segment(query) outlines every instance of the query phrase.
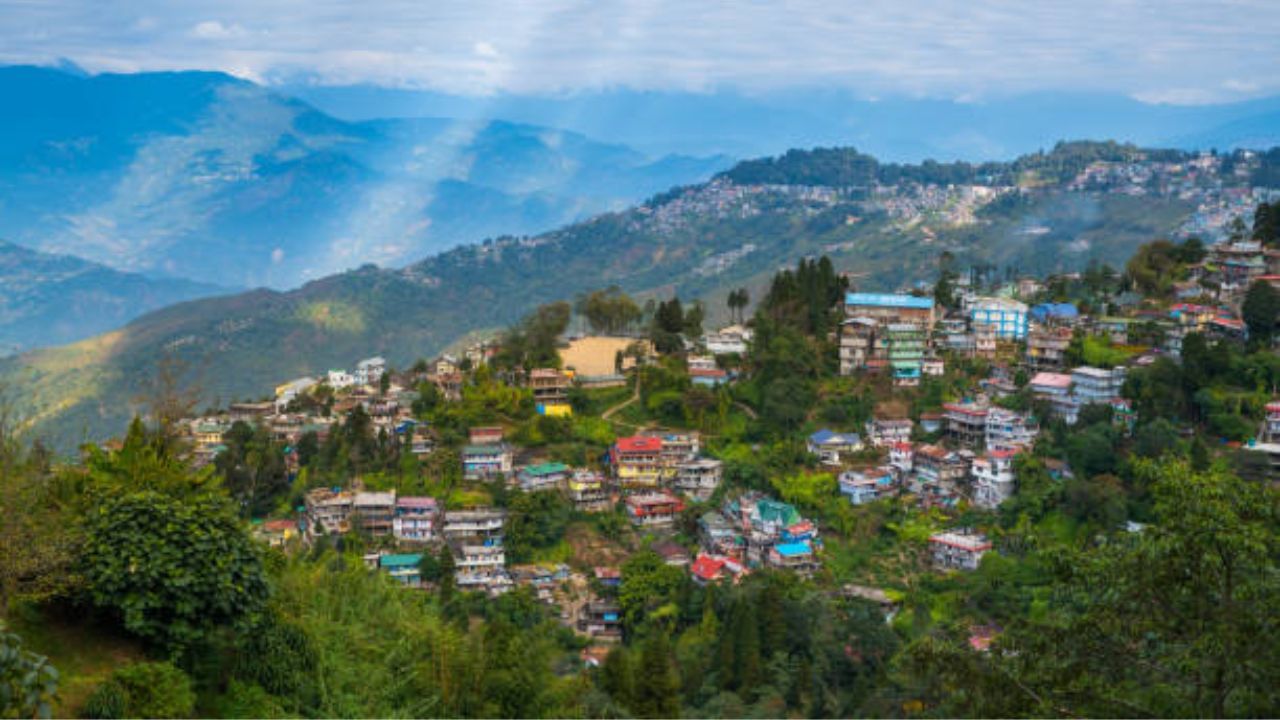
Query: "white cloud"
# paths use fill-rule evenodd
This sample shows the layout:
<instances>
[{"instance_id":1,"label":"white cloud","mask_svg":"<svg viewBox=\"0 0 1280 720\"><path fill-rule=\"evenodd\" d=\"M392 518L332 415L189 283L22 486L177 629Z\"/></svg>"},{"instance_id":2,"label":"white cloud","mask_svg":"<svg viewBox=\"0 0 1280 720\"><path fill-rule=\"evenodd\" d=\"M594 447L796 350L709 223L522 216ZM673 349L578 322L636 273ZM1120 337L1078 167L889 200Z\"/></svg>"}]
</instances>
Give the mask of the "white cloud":
<instances>
[{"instance_id":1,"label":"white cloud","mask_svg":"<svg viewBox=\"0 0 1280 720\"><path fill-rule=\"evenodd\" d=\"M355 5L342 0L201 0L135 0L119 4L80 0L45 3L0 0L0 25L9 30L0 60L14 62L70 57L90 69L234 69L245 77L306 77L320 83L371 83L476 94L499 92L543 93L624 86L636 89L713 89L730 85L749 91L796 85L837 85L876 95L971 97L1045 89L1106 91L1193 101L1235 99L1280 91L1280 3L1264 0L1209 3L1199 0L1039 0L1030 4L1003 0L862 0L840 3L823 0L792 0L786 3L744 3L737 0L622 0L606 3L583 0L371 0Z\"/></svg>"},{"instance_id":2,"label":"white cloud","mask_svg":"<svg viewBox=\"0 0 1280 720\"><path fill-rule=\"evenodd\" d=\"M216 20L207 20L198 23L192 28L191 35L197 38L207 40L223 40L241 38L247 34L244 28L237 24L225 25L221 22Z\"/></svg>"}]
</instances>

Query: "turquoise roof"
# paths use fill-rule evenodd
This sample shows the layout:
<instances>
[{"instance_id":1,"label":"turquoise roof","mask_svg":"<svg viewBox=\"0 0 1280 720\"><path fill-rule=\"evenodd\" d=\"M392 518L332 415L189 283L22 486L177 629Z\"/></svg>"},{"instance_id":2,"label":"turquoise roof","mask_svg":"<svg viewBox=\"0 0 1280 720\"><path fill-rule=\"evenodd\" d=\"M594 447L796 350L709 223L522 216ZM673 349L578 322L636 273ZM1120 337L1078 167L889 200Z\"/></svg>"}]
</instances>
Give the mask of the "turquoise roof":
<instances>
[{"instance_id":1,"label":"turquoise roof","mask_svg":"<svg viewBox=\"0 0 1280 720\"><path fill-rule=\"evenodd\" d=\"M856 305L884 307L920 309L931 309L935 305L932 298L898 294L866 293L847 293L845 300L845 305Z\"/></svg>"},{"instance_id":2,"label":"turquoise roof","mask_svg":"<svg viewBox=\"0 0 1280 720\"><path fill-rule=\"evenodd\" d=\"M808 542L795 542L791 543L779 543L773 547L781 556L788 557L810 554L813 550Z\"/></svg>"},{"instance_id":3,"label":"turquoise roof","mask_svg":"<svg viewBox=\"0 0 1280 720\"><path fill-rule=\"evenodd\" d=\"M393 554L380 557L379 562L379 567L387 568L416 567L421 561L422 557L422 553L413 553L409 554Z\"/></svg>"},{"instance_id":4,"label":"turquoise roof","mask_svg":"<svg viewBox=\"0 0 1280 720\"><path fill-rule=\"evenodd\" d=\"M562 463L554 462L546 463L527 466L521 470L521 473L534 476L544 476L565 473L569 470L568 466Z\"/></svg>"}]
</instances>

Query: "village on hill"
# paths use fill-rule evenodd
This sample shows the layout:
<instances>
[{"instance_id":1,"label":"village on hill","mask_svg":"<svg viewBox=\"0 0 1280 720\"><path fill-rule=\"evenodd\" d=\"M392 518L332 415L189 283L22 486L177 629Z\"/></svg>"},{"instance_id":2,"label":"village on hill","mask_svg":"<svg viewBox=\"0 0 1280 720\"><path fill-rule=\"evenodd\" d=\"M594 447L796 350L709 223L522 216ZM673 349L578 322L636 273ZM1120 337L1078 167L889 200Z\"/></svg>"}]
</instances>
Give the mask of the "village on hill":
<instances>
[{"instance_id":1,"label":"village on hill","mask_svg":"<svg viewBox=\"0 0 1280 720\"><path fill-rule=\"evenodd\" d=\"M735 583L758 571L788 572L877 603L892 620L904 592L891 573L853 547L858 508L888 507L926 527L919 564L938 573L974 571L998 546L993 520L1035 474L1037 484L1075 482L1074 458L1100 462L1072 446L1072 427L1104 437L1131 439L1151 402L1129 378L1208 347L1258 347L1248 294L1280 293L1280 249L1236 237L1212 245L1155 243L1139 252L1177 265L1177 272L1150 278L1093 266L1085 273L997 282L943 265L933 293L863 293L831 275L822 291L835 300L809 330L820 349L819 392L797 409L756 383L771 362L757 319L792 310L785 284L820 268L817 261L784 271L748 321L746 291L729 297L735 324L703 332L701 306L664 302L645 314L616 289L594 295L590 334L569 333L568 307L544 307L508 334L396 371L378 356L318 376L284 381L268 400L236 403L182 422L194 462L234 478L264 472L249 448L262 446L280 454L273 494L256 485L241 496L261 541L290 553L324 543L359 548L365 564L413 591L453 588L496 596L524 586L556 610L564 625L595 643L616 643L625 633L618 593L631 557L649 551L699 584ZM1216 428L1243 457L1253 476L1280 483L1280 401L1270 401L1244 437L1225 419ZM754 464L753 455L789 456L780 470ZM581 656L596 664L603 656L589 643ZM750 429L769 422L772 434ZM975 624L974 638L991 631Z\"/></svg>"}]
</instances>

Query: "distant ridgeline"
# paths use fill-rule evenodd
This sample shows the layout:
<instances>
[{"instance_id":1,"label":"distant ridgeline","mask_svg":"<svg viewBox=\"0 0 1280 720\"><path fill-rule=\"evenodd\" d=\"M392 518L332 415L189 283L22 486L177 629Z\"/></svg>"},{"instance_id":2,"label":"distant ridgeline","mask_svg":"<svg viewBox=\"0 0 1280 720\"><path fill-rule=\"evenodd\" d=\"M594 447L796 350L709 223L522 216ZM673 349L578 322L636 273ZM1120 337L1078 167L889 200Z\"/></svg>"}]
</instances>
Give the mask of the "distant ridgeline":
<instances>
[{"instance_id":1,"label":"distant ridgeline","mask_svg":"<svg viewBox=\"0 0 1280 720\"><path fill-rule=\"evenodd\" d=\"M399 270L366 267L317 280L290 292L260 291L183 303L141 317L121 329L71 346L41 350L0 362L0 379L22 390L18 399L35 432L65 450L81 439L99 439L122 429L160 358L170 354L199 369L199 385L207 401L261 397L281 381L346 365L353 358L381 355L395 368L439 352L470 332L507 326L538 305L614 285L640 298L704 299L710 324L728 319L725 300L731 290L745 287L758 299L776 268L825 254L858 290L894 290L932 281L944 254L960 267L979 265L1007 273L1039 275L1080 270L1095 261L1121 267L1140 244L1154 238L1199 235L1209 241L1227 235L1236 216L1251 217L1258 202L1276 193L1280 151L1218 155L1142 149L1111 143L1076 142L1005 163L883 164L850 148L792 151L778 158L745 162L704 184L675 188L627 211L609 213L533 237L506 236L453 249Z\"/></svg>"}]
</instances>

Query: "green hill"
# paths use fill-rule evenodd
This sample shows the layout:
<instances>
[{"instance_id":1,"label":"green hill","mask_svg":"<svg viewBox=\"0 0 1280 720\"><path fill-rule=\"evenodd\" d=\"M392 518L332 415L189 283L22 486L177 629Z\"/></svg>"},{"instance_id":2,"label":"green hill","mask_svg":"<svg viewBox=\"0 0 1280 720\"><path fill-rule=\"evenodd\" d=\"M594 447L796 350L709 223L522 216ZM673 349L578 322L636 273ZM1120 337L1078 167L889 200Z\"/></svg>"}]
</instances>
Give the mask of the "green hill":
<instances>
[{"instance_id":1,"label":"green hill","mask_svg":"<svg viewBox=\"0 0 1280 720\"><path fill-rule=\"evenodd\" d=\"M1119 267L1141 242L1172 232L1190 218L1196 206L1172 193L1137 195L1105 190L1068 190L1063 182L1085 163L1072 154L1120 146L1077 144L997 166L983 165L984 173L1017 181L1017 186L921 186L907 183L910 173L926 180L957 171L952 166L873 166L867 177L880 188L827 185L826 171L803 172L805 158L830 168L830 151L788 154L785 174L763 177L770 184L752 184L750 163L705 184L673 190L625 212L611 213L535 237L506 237L454 249L397 271L369 266L316 281L290 292L259 291L183 303L143 316L119 330L73 345L39 351L2 361L0 379L14 391L35 432L60 448L119 432L162 355L173 354L189 362L208 402L265 396L281 381L382 354L396 367L438 352L469 332L508 325L537 304L614 284L633 294L706 298L717 311L729 288L754 285L799 257L826 254L862 288L888 290L933 279L940 252L951 252L961 264L984 263L1009 272L1040 274L1080 269L1094 259ZM805 185L776 183L802 177Z\"/></svg>"}]
</instances>

